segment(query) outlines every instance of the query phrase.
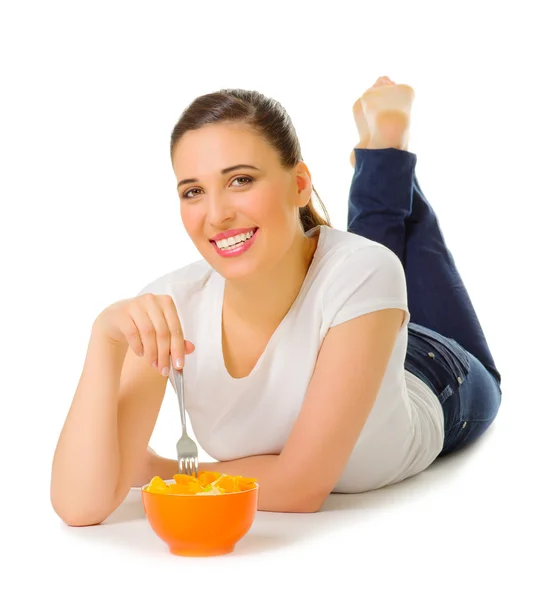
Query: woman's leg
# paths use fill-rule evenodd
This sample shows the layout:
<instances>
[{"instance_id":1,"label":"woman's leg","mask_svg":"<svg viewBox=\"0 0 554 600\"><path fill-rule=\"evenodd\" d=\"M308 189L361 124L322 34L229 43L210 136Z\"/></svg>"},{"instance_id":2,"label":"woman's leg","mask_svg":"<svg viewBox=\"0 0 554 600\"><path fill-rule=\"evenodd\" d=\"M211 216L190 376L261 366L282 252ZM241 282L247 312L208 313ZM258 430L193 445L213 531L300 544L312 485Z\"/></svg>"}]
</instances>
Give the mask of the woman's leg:
<instances>
[{"instance_id":1,"label":"woman's leg","mask_svg":"<svg viewBox=\"0 0 554 600\"><path fill-rule=\"evenodd\" d=\"M475 357L479 359L488 371L492 373L500 384L501 377L494 361L484 333L471 300L457 268L453 257L446 244L435 212L423 194L417 178L414 173L412 210L406 221L405 269L408 288L417 317L415 322L438 332L448 338L452 338Z\"/></svg>"},{"instance_id":2,"label":"woman's leg","mask_svg":"<svg viewBox=\"0 0 554 600\"><path fill-rule=\"evenodd\" d=\"M416 157L413 153L395 148L375 149L355 148L355 168L349 195L348 220L347 230L384 244L397 254L404 266L407 281L408 301L413 322L453 339L474 356L500 381L500 377L473 306L451 254L447 247L435 213L424 196L415 176Z\"/></svg>"}]
</instances>

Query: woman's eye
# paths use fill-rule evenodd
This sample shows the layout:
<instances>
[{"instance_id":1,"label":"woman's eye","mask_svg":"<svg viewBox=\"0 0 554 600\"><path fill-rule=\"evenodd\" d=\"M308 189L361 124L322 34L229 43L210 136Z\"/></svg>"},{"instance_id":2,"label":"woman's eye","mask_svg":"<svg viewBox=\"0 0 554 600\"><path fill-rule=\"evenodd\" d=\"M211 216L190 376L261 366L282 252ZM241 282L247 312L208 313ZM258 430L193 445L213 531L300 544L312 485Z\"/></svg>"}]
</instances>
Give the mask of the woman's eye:
<instances>
[{"instance_id":1,"label":"woman's eye","mask_svg":"<svg viewBox=\"0 0 554 600\"><path fill-rule=\"evenodd\" d=\"M253 181L253 178L246 176L241 176L237 177L232 181L236 181L242 179L242 180L246 180L246 183L249 183Z\"/></svg>"},{"instance_id":2,"label":"woman's eye","mask_svg":"<svg viewBox=\"0 0 554 600\"><path fill-rule=\"evenodd\" d=\"M253 181L253 178L248 176L238 176L232 181L234 182L240 180L245 180L245 182L238 186L233 186L236 187L242 187ZM189 194L196 191L202 191L198 188L192 188L183 193L182 197L185 199L191 199L195 197L190 195Z\"/></svg>"},{"instance_id":3,"label":"woman's eye","mask_svg":"<svg viewBox=\"0 0 554 600\"><path fill-rule=\"evenodd\" d=\"M199 189L197 188L193 188L183 193L182 197L185 198L193 198L187 194L193 191L197 191Z\"/></svg>"}]
</instances>

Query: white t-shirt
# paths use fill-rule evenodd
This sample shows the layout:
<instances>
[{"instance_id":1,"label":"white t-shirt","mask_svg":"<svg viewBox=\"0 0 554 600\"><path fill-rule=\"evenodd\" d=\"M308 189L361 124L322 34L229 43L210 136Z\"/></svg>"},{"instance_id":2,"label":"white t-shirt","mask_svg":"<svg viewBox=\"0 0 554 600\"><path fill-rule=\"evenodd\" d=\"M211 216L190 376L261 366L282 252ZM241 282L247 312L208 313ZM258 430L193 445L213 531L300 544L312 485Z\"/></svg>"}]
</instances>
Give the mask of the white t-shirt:
<instances>
[{"instance_id":1,"label":"white t-shirt","mask_svg":"<svg viewBox=\"0 0 554 600\"><path fill-rule=\"evenodd\" d=\"M299 413L314 370L319 349L329 328L366 313L389 307L404 308L405 317L375 403L343 472L333 491L345 493L362 492L392 484L419 473L432 463L442 449L444 440L444 416L438 398L427 385L404 369L409 317L405 274L399 258L386 246L358 235L321 225L317 248L300 291L289 311L278 326L254 368L247 377L236 379L229 374L224 364L221 335L221 314L225 279L203 259L167 274L146 286L140 293L169 294L175 302L186 338L195 344L196 350L185 358L184 375L186 408L195 436L204 450L219 462L254 455L279 453L283 448ZM311 236L317 231L317 227L306 233Z\"/></svg>"}]
</instances>

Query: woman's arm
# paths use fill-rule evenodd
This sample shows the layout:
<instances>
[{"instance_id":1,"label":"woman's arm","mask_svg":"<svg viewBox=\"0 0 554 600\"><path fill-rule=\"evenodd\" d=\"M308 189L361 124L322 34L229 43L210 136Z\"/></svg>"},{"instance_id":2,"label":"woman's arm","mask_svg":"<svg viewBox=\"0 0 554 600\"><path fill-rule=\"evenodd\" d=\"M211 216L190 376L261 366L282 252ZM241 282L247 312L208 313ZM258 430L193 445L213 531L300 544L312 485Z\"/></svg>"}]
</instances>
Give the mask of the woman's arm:
<instances>
[{"instance_id":1,"label":"woman's arm","mask_svg":"<svg viewBox=\"0 0 554 600\"><path fill-rule=\"evenodd\" d=\"M322 345L311 382L301 411L281 454L279 472L283 482L287 482L301 493L296 499L299 506L312 510L319 510L339 479L373 407L405 316L405 311L398 308L386 308L351 319L330 329Z\"/></svg>"},{"instance_id":2,"label":"woman's arm","mask_svg":"<svg viewBox=\"0 0 554 600\"><path fill-rule=\"evenodd\" d=\"M96 524L104 520L125 498L151 434L163 399L167 379L131 351L111 341L93 326L82 374L54 454L51 481L51 501L54 509L64 522L78 526Z\"/></svg>"},{"instance_id":3,"label":"woman's arm","mask_svg":"<svg viewBox=\"0 0 554 600\"><path fill-rule=\"evenodd\" d=\"M202 463L199 470L215 470L229 474L257 478L259 483L259 510L279 512L317 512L340 477L374 404L400 328L405 314L402 309L392 308L368 313L331 328L324 339L310 384L300 413L282 452L278 455L251 456L233 461ZM144 462L141 476L145 483L156 474L167 480L178 472L176 461L160 457L149 451Z\"/></svg>"},{"instance_id":4,"label":"woman's arm","mask_svg":"<svg viewBox=\"0 0 554 600\"><path fill-rule=\"evenodd\" d=\"M199 463L199 471L216 471L230 475L240 475L246 477L255 477L263 481L267 479L268 472L272 470L277 461L279 455L257 455L230 461L219 461ZM159 456L154 450L149 447L141 464L135 473L133 486L140 487L150 482L154 476L158 476L165 480L172 479L174 475L178 473L178 460ZM271 510L260 504L259 510Z\"/></svg>"}]
</instances>

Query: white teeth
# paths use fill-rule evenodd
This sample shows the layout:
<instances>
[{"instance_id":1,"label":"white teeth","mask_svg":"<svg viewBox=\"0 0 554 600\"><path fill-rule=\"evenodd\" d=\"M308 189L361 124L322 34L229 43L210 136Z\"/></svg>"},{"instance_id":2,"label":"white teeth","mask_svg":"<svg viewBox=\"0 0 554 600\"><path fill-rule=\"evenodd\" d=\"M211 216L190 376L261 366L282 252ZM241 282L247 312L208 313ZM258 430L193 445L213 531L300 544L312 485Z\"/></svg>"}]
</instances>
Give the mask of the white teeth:
<instances>
[{"instance_id":1,"label":"white teeth","mask_svg":"<svg viewBox=\"0 0 554 600\"><path fill-rule=\"evenodd\" d=\"M227 238L220 240L215 241L219 249L224 249L237 244L242 243L251 238L254 234L254 230Z\"/></svg>"}]
</instances>

